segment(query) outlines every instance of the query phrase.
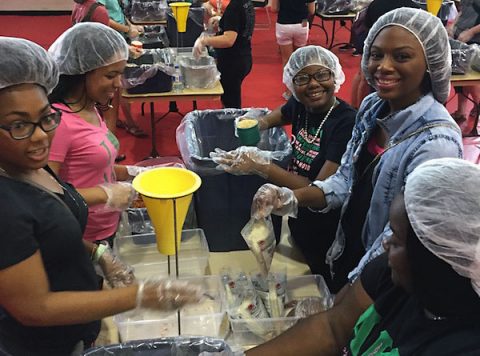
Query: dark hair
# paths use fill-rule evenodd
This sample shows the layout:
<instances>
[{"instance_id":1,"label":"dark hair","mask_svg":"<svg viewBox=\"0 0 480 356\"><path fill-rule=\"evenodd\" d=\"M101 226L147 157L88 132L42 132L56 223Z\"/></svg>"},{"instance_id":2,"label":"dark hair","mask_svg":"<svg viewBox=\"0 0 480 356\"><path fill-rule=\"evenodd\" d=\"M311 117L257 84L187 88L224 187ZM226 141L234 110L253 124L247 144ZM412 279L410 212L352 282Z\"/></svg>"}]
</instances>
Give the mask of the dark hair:
<instances>
[{"instance_id":1,"label":"dark hair","mask_svg":"<svg viewBox=\"0 0 480 356\"><path fill-rule=\"evenodd\" d=\"M409 223L406 247L412 275L412 284L414 296L422 306L432 313L438 316L468 319L477 319L480 315L480 300L473 288L471 284L471 280L458 274L450 265L433 254L421 243Z\"/></svg>"},{"instance_id":2,"label":"dark hair","mask_svg":"<svg viewBox=\"0 0 480 356\"><path fill-rule=\"evenodd\" d=\"M80 86L84 86L86 74L73 75L69 75L61 74L57 85L49 96L49 100L51 104L57 103L61 103L68 104L63 100L69 95L76 89Z\"/></svg>"}]
</instances>

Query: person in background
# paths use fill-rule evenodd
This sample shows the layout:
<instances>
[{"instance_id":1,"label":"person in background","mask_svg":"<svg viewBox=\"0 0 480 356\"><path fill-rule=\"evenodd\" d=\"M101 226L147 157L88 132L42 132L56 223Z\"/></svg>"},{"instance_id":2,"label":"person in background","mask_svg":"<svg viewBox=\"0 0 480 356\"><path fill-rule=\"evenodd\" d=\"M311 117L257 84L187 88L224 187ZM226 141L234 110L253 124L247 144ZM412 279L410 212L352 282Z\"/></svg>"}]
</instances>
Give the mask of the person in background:
<instances>
[{"instance_id":1,"label":"person in background","mask_svg":"<svg viewBox=\"0 0 480 356\"><path fill-rule=\"evenodd\" d=\"M255 13L251 1L247 0L231 0L219 22L219 30L216 36L201 36L195 41L193 52L194 56L199 58L206 46L215 47L217 56L217 67L221 74L220 81L223 87L224 93L221 97L222 103L225 108L242 108L241 91L241 85L246 76L250 73L252 66L251 39L255 21Z\"/></svg>"},{"instance_id":2,"label":"person in background","mask_svg":"<svg viewBox=\"0 0 480 356\"><path fill-rule=\"evenodd\" d=\"M0 257L0 355L15 355L60 356L82 353L83 348L91 346L100 330L100 319L135 308L147 308L163 311L171 311L185 304L199 301L203 294L199 287L172 280L151 280L136 282L117 260L105 258L105 251L81 238L88 208L80 194L57 177L47 166L51 141L62 118L62 112L49 105L47 96L58 83L58 67L41 46L23 39L0 37L0 51L9 55L0 57L0 188L2 195L0 202L0 223L2 227ZM112 276L116 286L130 284L126 286L101 291L92 261L98 262L107 276Z\"/></svg>"},{"instance_id":3,"label":"person in background","mask_svg":"<svg viewBox=\"0 0 480 356\"><path fill-rule=\"evenodd\" d=\"M294 52L284 68L283 81L293 94L286 104L276 109L266 116L258 118L259 127L263 130L292 123L292 161L288 172L272 162L268 152L250 147L242 147L229 153L218 150L210 155L220 168L232 174L257 174L275 184L292 189L306 187L316 180L323 180L335 173L350 138L355 119L356 111L335 95L346 79L338 59L333 53L319 46L307 46L298 49ZM330 282L329 266L325 262L326 253L334 239L340 213L338 208L326 214L319 214L307 208L299 208L295 219L289 219L291 235L313 273L322 275L333 291L334 287Z\"/></svg>"},{"instance_id":4,"label":"person in background","mask_svg":"<svg viewBox=\"0 0 480 356\"><path fill-rule=\"evenodd\" d=\"M307 44L309 32L309 27L308 18L314 15L315 11L315 0L271 0L271 11L278 12L276 26L276 38L279 46L282 62L282 67L284 67L289 59L294 50ZM292 92L288 89L282 95L286 101L288 100Z\"/></svg>"},{"instance_id":5,"label":"person in background","mask_svg":"<svg viewBox=\"0 0 480 356\"><path fill-rule=\"evenodd\" d=\"M101 23L105 25L109 25L109 18L108 13L104 6L95 0L74 0L75 3L73 8L71 17L72 25L82 22L97 22Z\"/></svg>"},{"instance_id":6,"label":"person in background","mask_svg":"<svg viewBox=\"0 0 480 356\"><path fill-rule=\"evenodd\" d=\"M51 104L63 113L63 119L57 130L57 134L52 144L49 160L50 166L54 172L77 189L90 207L87 226L84 236L85 240L97 242L106 241L111 245L119 223L120 211L128 207L134 193L130 184L122 182L131 179L138 171L136 167L116 165L115 160L119 146L118 140L108 128L99 113L108 107L110 101L121 86L121 78L128 56L128 47L123 37L116 31L104 25L94 22L78 23L65 32L52 44L49 51L59 67L60 81L49 97Z\"/></svg>"},{"instance_id":7,"label":"person in background","mask_svg":"<svg viewBox=\"0 0 480 356\"><path fill-rule=\"evenodd\" d=\"M476 0L462 0L460 11L456 19L447 25L447 29L449 36L467 44L480 44L480 1ZM461 126L463 131L467 133L474 128L472 126L479 114L478 109L478 105L480 105L480 86L468 86L458 88L457 97L458 103L457 110L452 115L456 122ZM467 103L470 95L474 104L467 116Z\"/></svg>"},{"instance_id":8,"label":"person in background","mask_svg":"<svg viewBox=\"0 0 480 356\"><path fill-rule=\"evenodd\" d=\"M123 101L118 90L112 100L112 108L104 113L108 128L115 134L115 127L123 128L129 133L137 137L143 138L148 136L135 122L132 115L130 104ZM97 2L104 5L107 10L110 19L108 25L112 28L116 30L124 36L128 43L139 36L144 32L144 27L139 25L132 24L125 15L124 10L125 6L123 0L97 0ZM141 55L141 51L130 45L129 49L131 57L136 58ZM120 106L125 117L125 121L121 121L119 118L119 110ZM119 158L126 158L122 154ZM123 159L117 159L117 161L121 161Z\"/></svg>"},{"instance_id":9,"label":"person in background","mask_svg":"<svg viewBox=\"0 0 480 356\"><path fill-rule=\"evenodd\" d=\"M446 158L432 160L419 165L407 178L404 193L400 193L394 200L390 209L390 220L393 233L390 239L384 242L386 252L368 264L360 276L331 309L302 320L277 338L246 352L246 356L267 355L407 355L477 355L480 348L480 323L480 277L479 270L480 226L478 222L478 212L480 208L480 166L459 159ZM463 182L459 190L458 181Z\"/></svg>"},{"instance_id":10,"label":"person in background","mask_svg":"<svg viewBox=\"0 0 480 356\"><path fill-rule=\"evenodd\" d=\"M315 180L310 187L293 190L267 185L259 188L252 204L258 205L257 215L265 216L271 213L285 215L301 206L321 209L323 213L338 208L342 208L340 221L335 240L327 254L327 263L332 266L333 280L340 287L344 285L350 272L350 280L355 279L367 261L383 252L382 241L391 234L388 218L388 211L394 196L400 192L409 174L421 163L434 158L449 157L461 158L463 154L462 138L458 126L453 120L443 104L447 100L450 89L451 57L443 55L450 52L448 36L440 20L422 9L400 8L389 12L378 19L370 30L366 40L361 66L368 83L377 90L364 99L358 113L352 136L337 172L324 180Z\"/></svg>"},{"instance_id":11,"label":"person in background","mask_svg":"<svg viewBox=\"0 0 480 356\"><path fill-rule=\"evenodd\" d=\"M230 0L203 0L204 3L203 6L206 9L208 17L220 16L221 17L226 8L230 2Z\"/></svg>"}]
</instances>

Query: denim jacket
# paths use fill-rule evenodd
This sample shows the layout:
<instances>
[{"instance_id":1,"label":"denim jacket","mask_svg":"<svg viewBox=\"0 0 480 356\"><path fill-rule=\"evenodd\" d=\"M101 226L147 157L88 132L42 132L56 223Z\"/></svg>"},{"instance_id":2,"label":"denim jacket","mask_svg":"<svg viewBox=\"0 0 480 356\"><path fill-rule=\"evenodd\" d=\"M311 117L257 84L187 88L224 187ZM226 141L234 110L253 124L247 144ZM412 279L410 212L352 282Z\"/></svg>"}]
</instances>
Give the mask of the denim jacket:
<instances>
[{"instance_id":1,"label":"denim jacket","mask_svg":"<svg viewBox=\"0 0 480 356\"><path fill-rule=\"evenodd\" d=\"M353 186L357 179L353 165L357 161L362 148L368 142L377 124L387 131L389 138L387 147L395 145L397 141L402 141L384 153L375 167L372 178L373 190L371 202L364 225L361 238L367 252L356 269L348 275L351 280L356 278L367 262L383 252L381 241L391 234L388 221L390 204L397 193L401 191L409 174L420 164L431 159L445 157L463 158L462 138L460 130L444 106L434 99L431 93L424 96L414 104L403 110L395 112L381 119L377 118L383 107L389 104L374 93L364 99L357 115L355 127L340 166L335 174L323 181L315 181L313 184L322 189L328 206L322 212L341 207L341 214L345 212ZM335 239L326 256L326 263L331 265L342 255L345 245L345 237L341 224L339 224ZM438 123L444 126L435 127L419 132L424 126ZM405 137L417 131L406 140Z\"/></svg>"}]
</instances>

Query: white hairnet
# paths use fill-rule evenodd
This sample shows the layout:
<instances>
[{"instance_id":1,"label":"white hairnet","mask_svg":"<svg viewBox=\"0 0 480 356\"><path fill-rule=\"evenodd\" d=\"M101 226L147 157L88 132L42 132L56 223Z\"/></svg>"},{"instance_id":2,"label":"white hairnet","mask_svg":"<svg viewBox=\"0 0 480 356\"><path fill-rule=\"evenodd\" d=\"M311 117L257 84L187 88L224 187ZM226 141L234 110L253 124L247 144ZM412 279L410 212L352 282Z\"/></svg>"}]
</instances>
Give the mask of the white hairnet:
<instances>
[{"instance_id":1,"label":"white hairnet","mask_svg":"<svg viewBox=\"0 0 480 356\"><path fill-rule=\"evenodd\" d=\"M116 31L109 27L99 23L91 22L86 22L77 24L66 31L56 39L49 49L49 52L59 66L60 74L73 75L83 74L102 67L128 59L128 46L124 38Z\"/></svg>"},{"instance_id":2,"label":"white hairnet","mask_svg":"<svg viewBox=\"0 0 480 356\"><path fill-rule=\"evenodd\" d=\"M477 294L480 295L480 167L467 161L453 158L443 158L428 161L418 166L407 178L404 197L407 214L412 227L422 244L435 255L451 265L456 272L465 277L471 279L472 285Z\"/></svg>"},{"instance_id":3,"label":"white hairnet","mask_svg":"<svg viewBox=\"0 0 480 356\"><path fill-rule=\"evenodd\" d=\"M334 74L335 88L335 92L338 92L339 88L345 81L345 76L337 56L330 51L319 46L310 45L308 46L302 47L293 52L284 68L283 75L283 82L296 98L293 82L293 77L305 67L313 65L320 65L330 70Z\"/></svg>"},{"instance_id":4,"label":"white hairnet","mask_svg":"<svg viewBox=\"0 0 480 356\"><path fill-rule=\"evenodd\" d=\"M443 103L447 100L450 90L451 60L450 51L450 47L447 33L440 19L423 10L403 7L391 11L380 17L374 24L370 30L364 44L364 52L361 62L361 68L369 84L374 87L374 82L367 70L368 62L370 54L370 49L375 39L381 30L388 26L395 25L399 26L407 30L416 37L423 48L432 85L433 96L440 102Z\"/></svg>"},{"instance_id":5,"label":"white hairnet","mask_svg":"<svg viewBox=\"0 0 480 356\"><path fill-rule=\"evenodd\" d=\"M48 54L45 49L33 42L24 39L8 37L0 37L0 90L14 85L26 83L33 83L42 86L49 95L57 84L59 75L58 68L56 64Z\"/></svg>"}]
</instances>

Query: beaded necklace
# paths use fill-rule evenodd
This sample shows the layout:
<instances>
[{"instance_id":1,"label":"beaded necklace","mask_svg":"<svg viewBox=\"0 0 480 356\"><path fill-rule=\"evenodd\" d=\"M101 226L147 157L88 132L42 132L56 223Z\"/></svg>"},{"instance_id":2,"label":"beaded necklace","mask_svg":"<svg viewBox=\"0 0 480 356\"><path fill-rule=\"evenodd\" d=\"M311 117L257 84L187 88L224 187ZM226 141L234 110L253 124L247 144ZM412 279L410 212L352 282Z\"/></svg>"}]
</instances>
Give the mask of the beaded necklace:
<instances>
[{"instance_id":1,"label":"beaded necklace","mask_svg":"<svg viewBox=\"0 0 480 356\"><path fill-rule=\"evenodd\" d=\"M305 128L306 132L305 141L310 144L312 144L317 138L320 133L323 126L326 121L330 115L337 103L336 97L334 101L334 102L324 117L319 126L313 138L309 140L308 137L308 112L307 112L305 120Z\"/></svg>"}]
</instances>

